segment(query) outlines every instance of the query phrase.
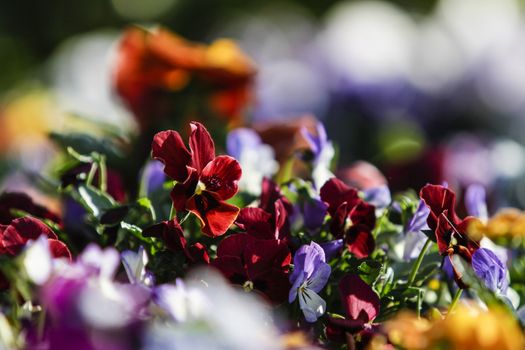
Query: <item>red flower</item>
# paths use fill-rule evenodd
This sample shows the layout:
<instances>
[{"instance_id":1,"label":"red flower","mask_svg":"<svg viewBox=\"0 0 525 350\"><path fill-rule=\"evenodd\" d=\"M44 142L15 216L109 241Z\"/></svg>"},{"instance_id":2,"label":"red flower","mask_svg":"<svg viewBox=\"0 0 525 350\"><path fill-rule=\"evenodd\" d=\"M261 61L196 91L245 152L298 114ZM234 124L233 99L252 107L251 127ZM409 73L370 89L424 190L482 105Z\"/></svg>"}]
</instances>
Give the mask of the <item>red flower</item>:
<instances>
[{"instance_id":1,"label":"red flower","mask_svg":"<svg viewBox=\"0 0 525 350\"><path fill-rule=\"evenodd\" d=\"M467 217L464 219L459 218L455 211L455 205L456 197L454 192L444 186L427 184L420 190L420 196L430 210L427 222L431 230L435 232L435 239L437 243L440 254L445 255L450 255L451 249L461 254L467 261L471 261L471 256L479 247L479 242L475 241L468 237L466 233L468 225L477 218L471 217ZM455 238L453 243L452 238Z\"/></svg>"},{"instance_id":2,"label":"red flower","mask_svg":"<svg viewBox=\"0 0 525 350\"><path fill-rule=\"evenodd\" d=\"M371 322L376 318L379 313L380 305L380 300L378 296L369 285L362 280L358 275L346 274L339 283L339 292L342 304L345 311L346 318L339 318L329 317L328 320L327 334L331 340L342 342L346 341L345 333L356 334L368 330L372 328Z\"/></svg>"},{"instance_id":3,"label":"red flower","mask_svg":"<svg viewBox=\"0 0 525 350\"><path fill-rule=\"evenodd\" d=\"M187 259L192 263L209 263L209 257L205 246L200 243L198 243L188 246L187 242L184 236L183 231L179 223L174 219L167 221L163 221L144 229L143 236L148 237L154 237L162 240L168 249L175 252L179 251L184 253Z\"/></svg>"},{"instance_id":4,"label":"red flower","mask_svg":"<svg viewBox=\"0 0 525 350\"><path fill-rule=\"evenodd\" d=\"M152 156L165 164L164 172L177 182L170 194L176 211L188 210L197 216L201 223L203 233L211 237L219 236L225 233L235 220L239 212L239 208L223 202L236 194L238 190L238 182L242 173L239 163L233 158L229 156L215 156L215 149L213 140L204 126L197 122L192 122L189 143L190 151L186 148L179 133L175 131L163 131L155 135L152 146Z\"/></svg>"},{"instance_id":5,"label":"red flower","mask_svg":"<svg viewBox=\"0 0 525 350\"><path fill-rule=\"evenodd\" d=\"M255 289L265 294L273 303L280 303L286 300L289 292L290 286L288 275L289 266L292 258L288 247L285 242L274 240L263 240L255 238L247 234L240 233L234 234L222 240L217 249L217 257L211 264L220 270L232 283L241 285L246 289Z\"/></svg>"},{"instance_id":6,"label":"red flower","mask_svg":"<svg viewBox=\"0 0 525 350\"><path fill-rule=\"evenodd\" d=\"M367 203L360 198L356 189L348 187L345 183L336 178L332 178L324 184L320 191L321 199L328 204L328 211L332 219L330 228L333 234L338 238L344 237L349 251L359 258L365 258L375 249L375 242L372 233L375 223L375 207Z\"/></svg>"},{"instance_id":7,"label":"red flower","mask_svg":"<svg viewBox=\"0 0 525 350\"><path fill-rule=\"evenodd\" d=\"M472 256L476 250L480 247L479 242L470 238L466 233L469 225L477 219L473 217L459 218L455 211L455 203L456 197L453 191L443 186L427 184L420 190L420 196L430 210L427 222L430 228L434 233L440 254L448 258L453 270L455 280L460 288L464 288L468 287L461 280L462 275L456 269L452 255L457 254L470 263L472 262Z\"/></svg>"},{"instance_id":8,"label":"red flower","mask_svg":"<svg viewBox=\"0 0 525 350\"><path fill-rule=\"evenodd\" d=\"M287 238L289 234L289 223L288 218L294 208L287 198L282 195L277 185L271 179L263 178L263 187L260 199L260 203L259 207L249 207L241 209L240 213L235 222L238 227L254 237L262 239L276 239L278 240Z\"/></svg>"}]
</instances>

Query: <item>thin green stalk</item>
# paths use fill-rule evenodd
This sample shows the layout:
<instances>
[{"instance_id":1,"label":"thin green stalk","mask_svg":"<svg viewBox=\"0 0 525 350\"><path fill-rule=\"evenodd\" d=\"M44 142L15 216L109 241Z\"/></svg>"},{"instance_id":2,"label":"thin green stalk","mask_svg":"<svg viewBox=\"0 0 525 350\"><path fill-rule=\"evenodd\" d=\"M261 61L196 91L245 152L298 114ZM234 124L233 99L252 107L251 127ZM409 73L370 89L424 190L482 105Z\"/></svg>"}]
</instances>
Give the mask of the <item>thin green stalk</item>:
<instances>
[{"instance_id":1,"label":"thin green stalk","mask_svg":"<svg viewBox=\"0 0 525 350\"><path fill-rule=\"evenodd\" d=\"M98 164L94 162L92 164L86 180L86 184L88 185L92 185L96 172L98 168Z\"/></svg>"},{"instance_id":2,"label":"thin green stalk","mask_svg":"<svg viewBox=\"0 0 525 350\"><path fill-rule=\"evenodd\" d=\"M415 280L415 278L423 260L424 256L426 253L432 242L430 238L428 238L423 247L411 271L409 276L408 283L408 287L412 286Z\"/></svg>"},{"instance_id":3,"label":"thin green stalk","mask_svg":"<svg viewBox=\"0 0 525 350\"><path fill-rule=\"evenodd\" d=\"M106 158L104 155L100 155L99 163L100 171L100 182L99 180L100 186L100 190L104 192L108 191L107 190L107 173Z\"/></svg>"},{"instance_id":4,"label":"thin green stalk","mask_svg":"<svg viewBox=\"0 0 525 350\"><path fill-rule=\"evenodd\" d=\"M171 220L175 217L176 213L173 202L171 205L169 217L169 220Z\"/></svg>"},{"instance_id":5,"label":"thin green stalk","mask_svg":"<svg viewBox=\"0 0 525 350\"><path fill-rule=\"evenodd\" d=\"M458 288L452 301L449 307L448 311L447 316L452 313L452 312L456 306L462 294L463 290L464 289Z\"/></svg>"}]
</instances>

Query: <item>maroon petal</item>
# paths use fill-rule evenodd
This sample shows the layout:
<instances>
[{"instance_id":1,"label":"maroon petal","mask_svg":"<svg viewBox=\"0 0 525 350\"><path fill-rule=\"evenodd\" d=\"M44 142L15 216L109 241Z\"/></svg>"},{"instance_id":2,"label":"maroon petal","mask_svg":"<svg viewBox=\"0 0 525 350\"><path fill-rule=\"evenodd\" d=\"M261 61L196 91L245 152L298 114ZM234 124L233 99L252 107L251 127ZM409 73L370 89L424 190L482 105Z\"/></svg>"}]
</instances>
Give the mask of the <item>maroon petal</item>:
<instances>
[{"instance_id":1,"label":"maroon petal","mask_svg":"<svg viewBox=\"0 0 525 350\"><path fill-rule=\"evenodd\" d=\"M336 178L333 178L328 181L321 187L320 192L321 199L329 205L328 211L332 217L336 214L336 212L341 205L346 202L348 207L348 208L352 208L361 200L356 189L348 187L345 183L340 180Z\"/></svg>"},{"instance_id":2,"label":"maroon petal","mask_svg":"<svg viewBox=\"0 0 525 350\"><path fill-rule=\"evenodd\" d=\"M217 258L211 262L211 265L221 271L223 275L227 278L233 283L239 284L243 284L247 279L245 270L241 258L234 256L223 256Z\"/></svg>"},{"instance_id":3,"label":"maroon petal","mask_svg":"<svg viewBox=\"0 0 525 350\"><path fill-rule=\"evenodd\" d=\"M346 242L348 250L360 259L368 257L373 251L375 247L375 241L373 236L369 228L363 225L353 225L348 231L346 235Z\"/></svg>"},{"instance_id":4,"label":"maroon petal","mask_svg":"<svg viewBox=\"0 0 525 350\"><path fill-rule=\"evenodd\" d=\"M15 217L11 214L11 209L18 209L40 218L48 219L56 223L61 224L61 220L60 217L43 206L34 203L31 197L24 193L18 192L7 192L0 195L0 224L8 225Z\"/></svg>"},{"instance_id":5,"label":"maroon petal","mask_svg":"<svg viewBox=\"0 0 525 350\"><path fill-rule=\"evenodd\" d=\"M187 202L195 193L196 188L198 183L198 174L194 169L190 169L187 180L184 182L180 182L175 185L170 194L175 210L179 212L186 210Z\"/></svg>"},{"instance_id":6,"label":"maroon petal","mask_svg":"<svg viewBox=\"0 0 525 350\"><path fill-rule=\"evenodd\" d=\"M180 224L174 219L167 221L163 221L157 224L151 226L144 229L142 233L144 237L154 237L162 240L167 248L173 251L185 251L186 247L186 240L184 236L183 231Z\"/></svg>"},{"instance_id":7,"label":"maroon petal","mask_svg":"<svg viewBox=\"0 0 525 350\"><path fill-rule=\"evenodd\" d=\"M279 304L287 300L291 285L290 285L288 273L278 268L272 268L259 275L252 281L255 289L260 291L266 295L270 301L275 304Z\"/></svg>"},{"instance_id":8,"label":"maroon petal","mask_svg":"<svg viewBox=\"0 0 525 350\"><path fill-rule=\"evenodd\" d=\"M271 222L272 215L260 208L247 207L240 210L240 212L235 222L237 226L252 236L257 238L264 239L275 239L274 232L272 227Z\"/></svg>"},{"instance_id":9,"label":"maroon petal","mask_svg":"<svg viewBox=\"0 0 525 350\"><path fill-rule=\"evenodd\" d=\"M451 190L443 186L428 184L421 189L420 194L421 198L429 208L431 211L428 217L427 222L429 226L432 230L436 230L438 222L438 219L445 211L449 214L446 214L447 218L454 224L458 224L460 221L455 212L455 193Z\"/></svg>"},{"instance_id":10,"label":"maroon petal","mask_svg":"<svg viewBox=\"0 0 525 350\"><path fill-rule=\"evenodd\" d=\"M196 195L189 199L185 208L195 214L200 221L202 232L209 237L216 237L224 234L232 225L237 217L239 212L239 208L233 205L217 200L212 194L206 191L201 195Z\"/></svg>"},{"instance_id":11,"label":"maroon petal","mask_svg":"<svg viewBox=\"0 0 525 350\"><path fill-rule=\"evenodd\" d=\"M206 190L212 192L216 193L221 200L227 200L236 194L238 190L238 182L242 175L242 171L239 163L233 158L229 156L218 156L206 165L202 171L200 179L205 186Z\"/></svg>"},{"instance_id":12,"label":"maroon petal","mask_svg":"<svg viewBox=\"0 0 525 350\"><path fill-rule=\"evenodd\" d=\"M369 285L364 282L358 275L346 274L339 283L339 290L342 302L348 318L352 320L360 320L366 323L370 322L378 315L380 306L380 301L378 296Z\"/></svg>"},{"instance_id":13,"label":"maroon petal","mask_svg":"<svg viewBox=\"0 0 525 350\"><path fill-rule=\"evenodd\" d=\"M258 276L266 273L274 268L287 272L289 265L291 262L291 254L286 243L282 241L272 240L255 240L246 246L244 253L244 260L250 280L255 280Z\"/></svg>"},{"instance_id":14,"label":"maroon petal","mask_svg":"<svg viewBox=\"0 0 525 350\"><path fill-rule=\"evenodd\" d=\"M351 220L354 225L361 224L366 226L370 229L374 228L376 220L375 213L375 207L372 205L361 200L356 206L352 208L349 214Z\"/></svg>"},{"instance_id":15,"label":"maroon petal","mask_svg":"<svg viewBox=\"0 0 525 350\"><path fill-rule=\"evenodd\" d=\"M192 166L196 169L198 173L201 173L208 163L215 158L215 150L214 143L208 131L201 123L197 122L190 122L191 132L189 140L189 144L191 151L192 162Z\"/></svg>"},{"instance_id":16,"label":"maroon petal","mask_svg":"<svg viewBox=\"0 0 525 350\"><path fill-rule=\"evenodd\" d=\"M157 133L154 137L152 145L152 157L160 161L165 165L164 172L173 179L179 182L184 182L189 176L187 166L190 165L191 159L191 155L184 144L179 133L175 131L169 130Z\"/></svg>"},{"instance_id":17,"label":"maroon petal","mask_svg":"<svg viewBox=\"0 0 525 350\"><path fill-rule=\"evenodd\" d=\"M14 255L18 254L28 240L36 240L40 235L44 235L51 239L57 239L56 235L49 227L39 220L31 217L25 217L13 220L11 224L6 228L2 236L2 245L9 254Z\"/></svg>"},{"instance_id":18,"label":"maroon petal","mask_svg":"<svg viewBox=\"0 0 525 350\"><path fill-rule=\"evenodd\" d=\"M233 234L223 239L220 243L217 249L217 257L230 256L234 256L242 258L247 244L250 240L249 236L246 234L239 233L241 234Z\"/></svg>"},{"instance_id":19,"label":"maroon petal","mask_svg":"<svg viewBox=\"0 0 525 350\"><path fill-rule=\"evenodd\" d=\"M65 258L71 261L72 257L71 253L66 245L62 242L56 239L48 239L48 242L51 254L54 258Z\"/></svg>"},{"instance_id":20,"label":"maroon petal","mask_svg":"<svg viewBox=\"0 0 525 350\"><path fill-rule=\"evenodd\" d=\"M191 261L192 263L197 264L209 264L210 260L209 255L206 248L203 244L199 243L196 243L189 247L186 252L188 257Z\"/></svg>"}]
</instances>

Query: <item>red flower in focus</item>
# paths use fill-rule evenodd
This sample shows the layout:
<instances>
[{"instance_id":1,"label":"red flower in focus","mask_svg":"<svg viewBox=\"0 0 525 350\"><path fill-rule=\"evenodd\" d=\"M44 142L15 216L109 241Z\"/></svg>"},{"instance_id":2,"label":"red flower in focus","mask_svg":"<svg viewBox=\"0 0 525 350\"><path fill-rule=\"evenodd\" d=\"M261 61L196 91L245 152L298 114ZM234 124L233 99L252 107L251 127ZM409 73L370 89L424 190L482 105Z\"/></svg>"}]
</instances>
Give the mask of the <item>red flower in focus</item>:
<instances>
[{"instance_id":1,"label":"red flower in focus","mask_svg":"<svg viewBox=\"0 0 525 350\"><path fill-rule=\"evenodd\" d=\"M470 224L477 220L473 217L459 218L455 211L455 205L456 197L453 191L443 186L427 184L420 190L420 196L430 210L427 220L427 224L434 233L440 254L444 256L448 256L454 271L455 278L461 288L465 286L460 282L461 276L456 272L451 255L458 254L468 262L471 263L472 259L472 254L480 247L479 242L470 238L467 234L467 230Z\"/></svg>"},{"instance_id":2,"label":"red flower in focus","mask_svg":"<svg viewBox=\"0 0 525 350\"><path fill-rule=\"evenodd\" d=\"M241 113L252 99L251 87L255 71L253 63L232 41L220 39L208 46L190 42L162 28L146 30L133 26L124 33L119 45L115 76L115 87L118 93L133 112L143 130L149 127L156 120L171 114L174 107L170 106L171 93L179 91L186 87L190 82L197 81L205 86L205 91L210 91L209 100L211 109L234 124L239 124Z\"/></svg>"},{"instance_id":3,"label":"red flower in focus","mask_svg":"<svg viewBox=\"0 0 525 350\"><path fill-rule=\"evenodd\" d=\"M255 238L247 234L240 233L234 234L222 240L217 249L217 257L211 264L220 270L232 283L241 285L248 290L254 289L264 293L273 303L281 303L287 299L290 286L288 274L290 262L292 258L288 247L285 242L276 240L260 239Z\"/></svg>"},{"instance_id":4,"label":"red flower in focus","mask_svg":"<svg viewBox=\"0 0 525 350\"><path fill-rule=\"evenodd\" d=\"M167 221L163 221L144 229L143 234L146 237L154 237L162 240L167 248L172 251L176 252L178 251L183 252L187 259L192 263L202 263L209 264L209 256L205 246L200 243L196 243L190 246L188 246L181 227L179 223L174 219Z\"/></svg>"},{"instance_id":5,"label":"red flower in focus","mask_svg":"<svg viewBox=\"0 0 525 350\"><path fill-rule=\"evenodd\" d=\"M241 209L236 221L236 225L247 233L257 238L264 239L276 239L278 240L287 238L290 230L288 217L293 212L293 207L287 198L282 195L277 185L268 178L264 178L259 207L249 207Z\"/></svg>"},{"instance_id":6,"label":"red flower in focus","mask_svg":"<svg viewBox=\"0 0 525 350\"><path fill-rule=\"evenodd\" d=\"M349 187L337 178L332 178L324 184L320 191L321 199L328 204L328 211L332 219L331 224L331 232L338 238L344 237L349 251L359 258L365 258L375 249L375 243L372 231L375 225L375 207L367 203L359 197L357 190Z\"/></svg>"},{"instance_id":7,"label":"red flower in focus","mask_svg":"<svg viewBox=\"0 0 525 350\"><path fill-rule=\"evenodd\" d=\"M38 204L34 203L31 197L24 193L16 192L7 192L0 195L0 225L8 225L17 217L13 215L12 210L15 209L20 210L37 217L50 220L60 225L61 221L60 217L46 208Z\"/></svg>"},{"instance_id":8,"label":"red flower in focus","mask_svg":"<svg viewBox=\"0 0 525 350\"><path fill-rule=\"evenodd\" d=\"M197 216L201 223L203 233L211 237L219 236L225 233L235 220L239 212L239 207L228 204L224 201L234 196L238 190L238 182L242 173L239 163L233 158L229 156L215 156L215 149L213 140L204 126L197 122L192 122L189 141L190 151L186 148L179 133L175 131L163 131L155 135L152 146L152 156L165 164L164 172L177 182L170 194L176 211L188 210Z\"/></svg>"},{"instance_id":9,"label":"red flower in focus","mask_svg":"<svg viewBox=\"0 0 525 350\"><path fill-rule=\"evenodd\" d=\"M346 318L340 318L328 317L327 334L328 338L334 341L343 342L347 341L346 333L353 334L363 334L373 329L372 321L376 318L379 313L380 305L380 299L370 286L357 275L348 274L343 277L339 284L339 291Z\"/></svg>"}]
</instances>

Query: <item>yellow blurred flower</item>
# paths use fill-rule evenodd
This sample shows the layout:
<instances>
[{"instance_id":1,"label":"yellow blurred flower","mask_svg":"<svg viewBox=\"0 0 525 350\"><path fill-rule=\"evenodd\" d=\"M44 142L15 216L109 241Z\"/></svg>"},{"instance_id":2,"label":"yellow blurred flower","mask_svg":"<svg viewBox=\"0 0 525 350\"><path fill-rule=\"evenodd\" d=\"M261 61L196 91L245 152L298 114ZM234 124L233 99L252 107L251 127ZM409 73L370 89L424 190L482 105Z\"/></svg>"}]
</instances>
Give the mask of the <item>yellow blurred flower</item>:
<instances>
[{"instance_id":1,"label":"yellow blurred flower","mask_svg":"<svg viewBox=\"0 0 525 350\"><path fill-rule=\"evenodd\" d=\"M478 221L469 226L468 230L469 236L480 236L484 235L492 239L503 238L521 238L525 237L525 212L512 208L507 208L500 211L491 218L484 224Z\"/></svg>"},{"instance_id":2,"label":"yellow blurred flower","mask_svg":"<svg viewBox=\"0 0 525 350\"><path fill-rule=\"evenodd\" d=\"M392 344L408 350L437 349L446 349L511 350L525 349L525 338L517 322L509 313L502 309L496 308L485 310L473 305L459 305L454 312L445 318L432 320L418 319L414 314L403 312L385 324L385 329Z\"/></svg>"}]
</instances>

